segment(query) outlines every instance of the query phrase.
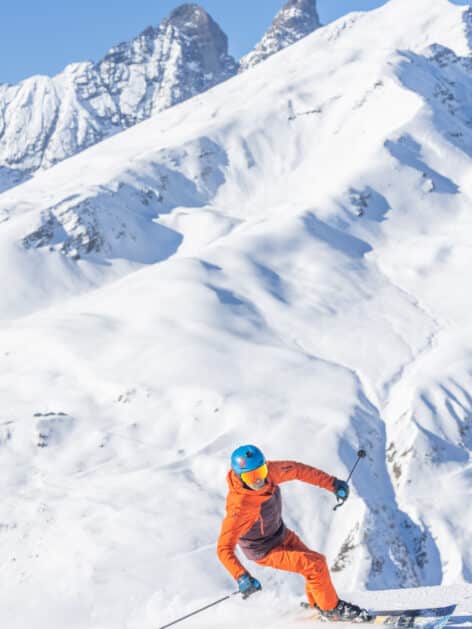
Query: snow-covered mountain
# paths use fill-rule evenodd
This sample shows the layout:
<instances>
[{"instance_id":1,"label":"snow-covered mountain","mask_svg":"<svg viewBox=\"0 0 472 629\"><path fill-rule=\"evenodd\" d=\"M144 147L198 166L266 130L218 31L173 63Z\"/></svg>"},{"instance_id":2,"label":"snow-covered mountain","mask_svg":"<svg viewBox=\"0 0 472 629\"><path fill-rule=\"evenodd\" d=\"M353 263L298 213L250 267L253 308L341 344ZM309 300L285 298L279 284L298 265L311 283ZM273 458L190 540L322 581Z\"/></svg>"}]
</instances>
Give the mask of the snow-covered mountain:
<instances>
[{"instance_id":1,"label":"snow-covered mountain","mask_svg":"<svg viewBox=\"0 0 472 629\"><path fill-rule=\"evenodd\" d=\"M195 4L184 4L176 9L156 28L150 27L133 40L113 47L99 63L85 62L72 64L55 77L35 76L16 85L0 85L0 190L14 185L36 170L49 167L113 134L214 86L237 72L237 63L228 53L227 37L204 9Z\"/></svg>"},{"instance_id":2,"label":"snow-covered mountain","mask_svg":"<svg viewBox=\"0 0 472 629\"><path fill-rule=\"evenodd\" d=\"M98 64L90 61L71 64L55 77L35 76L16 85L0 84L0 192L22 182L39 169L46 169L108 137L204 91L263 60L305 36L319 26L315 0L289 0L276 17L272 26L257 47L238 64L229 54L227 37L207 12L197 4L183 4L176 9L156 28L150 27L130 42L124 42L111 49Z\"/></svg>"},{"instance_id":3,"label":"snow-covered mountain","mask_svg":"<svg viewBox=\"0 0 472 629\"><path fill-rule=\"evenodd\" d=\"M225 477L232 449L243 442L256 442L270 459L298 459L345 478L361 445L369 454L355 470L349 502L333 514L333 496L296 482L283 486L285 520L309 545L327 555L339 593L363 604L393 606L450 602L450 596L470 597L472 554L470 541L472 465L472 327L470 316L472 123L471 11L443 0L392 0L378 10L350 15L315 32L251 70L104 141L0 195L0 380L1 562L0 617L7 628L152 629L234 590L234 583L215 557L215 544L224 510ZM246 564L265 586L257 601L233 599L218 609L186 621L188 627L257 626L290 626L291 616L282 616L303 594L303 579ZM464 599L454 627L470 624L470 606ZM376 592L394 586L412 591Z\"/></svg>"},{"instance_id":4,"label":"snow-covered mountain","mask_svg":"<svg viewBox=\"0 0 472 629\"><path fill-rule=\"evenodd\" d=\"M243 57L240 62L240 73L258 64L274 54L298 41L320 27L320 23L315 0L288 0L275 17L271 26L257 45L254 50Z\"/></svg>"}]
</instances>

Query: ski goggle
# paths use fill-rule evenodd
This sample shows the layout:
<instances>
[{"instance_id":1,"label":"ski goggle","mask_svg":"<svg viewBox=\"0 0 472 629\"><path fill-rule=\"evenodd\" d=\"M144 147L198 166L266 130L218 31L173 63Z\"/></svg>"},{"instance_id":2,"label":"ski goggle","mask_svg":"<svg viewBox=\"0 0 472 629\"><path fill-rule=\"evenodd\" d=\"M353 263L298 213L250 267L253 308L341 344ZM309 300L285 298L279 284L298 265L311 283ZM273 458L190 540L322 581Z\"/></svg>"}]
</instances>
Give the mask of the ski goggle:
<instances>
[{"instance_id":1,"label":"ski goggle","mask_svg":"<svg viewBox=\"0 0 472 629\"><path fill-rule=\"evenodd\" d=\"M268 471L267 464L264 464L254 470L246 472L241 472L241 478L244 483L248 485L256 484L260 480L264 481L268 475Z\"/></svg>"}]
</instances>

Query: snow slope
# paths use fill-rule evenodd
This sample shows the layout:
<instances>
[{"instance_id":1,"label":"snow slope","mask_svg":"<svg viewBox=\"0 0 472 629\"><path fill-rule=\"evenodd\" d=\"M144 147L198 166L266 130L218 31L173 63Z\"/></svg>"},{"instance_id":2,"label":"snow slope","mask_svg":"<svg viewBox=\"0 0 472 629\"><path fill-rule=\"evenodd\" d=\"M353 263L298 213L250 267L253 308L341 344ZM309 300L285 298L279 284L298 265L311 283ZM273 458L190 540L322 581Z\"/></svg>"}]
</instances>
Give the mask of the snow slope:
<instances>
[{"instance_id":1,"label":"snow slope","mask_svg":"<svg viewBox=\"0 0 472 629\"><path fill-rule=\"evenodd\" d=\"M183 622L180 626L195 629L205 629L209 627L227 627L234 628L242 626L253 627L268 626L280 629L296 629L302 627L314 627L318 629L326 627L326 623L312 620L312 614L308 611L297 611L298 601L289 596L277 599L271 592L260 593L259 598L253 597L248 601L241 600L237 597ZM363 592L349 593L365 606L377 609L402 609L418 606L427 606L447 605L455 601L460 601L447 626L450 629L470 626L472 619L471 609L472 589L471 585L455 585L457 586L407 589L378 592ZM185 613L186 607L175 608L174 618L178 618ZM352 629L359 624L336 623L335 627L342 627Z\"/></svg>"},{"instance_id":2,"label":"snow slope","mask_svg":"<svg viewBox=\"0 0 472 629\"><path fill-rule=\"evenodd\" d=\"M471 205L471 116L470 14L444 0L392 0L376 12L354 14L318 31L248 72L99 144L0 196L0 281L2 286L0 348L2 519L0 608L5 627L152 628L235 589L214 553L223 511L228 457L236 444L257 442L271 459L294 457L345 478L361 445L369 452L353 479L353 495L342 510L332 513L333 496L296 483L284 487L286 523L328 557L338 589L358 602L389 600L389 605L463 597L456 627L470 623L471 544L472 328L470 321ZM195 627L267 624L286 627L280 612L304 594L299 577L250 567L264 584L264 594L243 606L239 600L186 624ZM413 588L390 595L376 591L391 588Z\"/></svg>"}]
</instances>

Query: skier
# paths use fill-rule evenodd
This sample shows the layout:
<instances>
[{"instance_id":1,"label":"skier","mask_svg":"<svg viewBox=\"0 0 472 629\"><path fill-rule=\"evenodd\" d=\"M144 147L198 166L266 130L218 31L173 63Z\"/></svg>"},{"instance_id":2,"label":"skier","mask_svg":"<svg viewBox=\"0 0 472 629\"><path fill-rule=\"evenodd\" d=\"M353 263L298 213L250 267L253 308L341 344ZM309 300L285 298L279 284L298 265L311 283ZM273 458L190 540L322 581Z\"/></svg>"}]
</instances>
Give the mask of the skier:
<instances>
[{"instance_id":1,"label":"skier","mask_svg":"<svg viewBox=\"0 0 472 629\"><path fill-rule=\"evenodd\" d=\"M234 451L231 458L231 468L227 477L229 489L226 505L226 515L223 521L217 548L218 557L236 581L244 599L262 589L260 582L248 573L235 554L235 548L238 543L246 557L260 565L302 574L306 580L306 593L309 606L317 609L325 620L348 620L360 622L369 621L370 617L366 610L345 601L340 600L333 585L325 557L307 547L293 531L289 530L283 522L280 483L295 480L299 480L331 491L343 502L349 497L349 487L347 483L311 466L291 461L266 461L260 449L253 445L243 445Z\"/></svg>"}]
</instances>

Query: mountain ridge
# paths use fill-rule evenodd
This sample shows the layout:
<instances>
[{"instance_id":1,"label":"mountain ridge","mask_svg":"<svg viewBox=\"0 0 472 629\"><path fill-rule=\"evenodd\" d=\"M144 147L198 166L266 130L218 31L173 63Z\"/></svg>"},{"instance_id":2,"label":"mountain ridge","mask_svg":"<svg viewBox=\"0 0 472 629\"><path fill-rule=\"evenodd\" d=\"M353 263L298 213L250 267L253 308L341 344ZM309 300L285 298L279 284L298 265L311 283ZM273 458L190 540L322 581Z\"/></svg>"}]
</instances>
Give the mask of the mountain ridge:
<instances>
[{"instance_id":1,"label":"mountain ridge","mask_svg":"<svg viewBox=\"0 0 472 629\"><path fill-rule=\"evenodd\" d=\"M229 55L227 36L205 10L196 3L187 3L176 8L156 27L148 27L132 40L113 46L98 63L87 61L69 64L64 70L53 77L40 75L26 79L17 85L0 85L0 191L16 185L39 170L47 168L151 116L205 91L237 74L240 65ZM295 32L303 27L303 16L298 16L291 28L291 36L279 42L277 49L290 45L297 39Z\"/></svg>"}]
</instances>

